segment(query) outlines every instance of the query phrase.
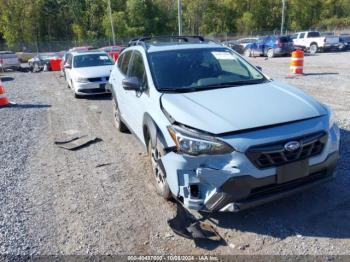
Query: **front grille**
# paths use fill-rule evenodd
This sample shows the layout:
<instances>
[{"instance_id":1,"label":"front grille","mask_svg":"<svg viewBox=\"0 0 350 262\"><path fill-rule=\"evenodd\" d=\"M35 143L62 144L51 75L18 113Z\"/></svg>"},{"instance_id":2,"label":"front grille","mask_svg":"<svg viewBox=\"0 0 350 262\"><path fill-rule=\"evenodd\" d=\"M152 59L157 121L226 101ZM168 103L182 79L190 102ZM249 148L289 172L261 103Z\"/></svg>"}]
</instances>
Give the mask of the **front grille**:
<instances>
[{"instance_id":1,"label":"front grille","mask_svg":"<svg viewBox=\"0 0 350 262\"><path fill-rule=\"evenodd\" d=\"M95 78L88 78L89 82L98 82L102 81L102 78L101 77L97 77Z\"/></svg>"},{"instance_id":2,"label":"front grille","mask_svg":"<svg viewBox=\"0 0 350 262\"><path fill-rule=\"evenodd\" d=\"M327 141L327 133L323 132L316 133L305 136L263 145L255 146L248 149L246 155L255 166L261 169L279 166L292 162L297 161L318 155L322 152L325 145ZM284 147L286 143L291 141L298 141L300 144L300 148L294 151L290 152L286 151Z\"/></svg>"},{"instance_id":3,"label":"front grille","mask_svg":"<svg viewBox=\"0 0 350 262\"><path fill-rule=\"evenodd\" d=\"M108 81L109 79L109 77L107 76L105 77L100 77L92 78L88 78L88 81L91 82L95 82Z\"/></svg>"},{"instance_id":4,"label":"front grille","mask_svg":"<svg viewBox=\"0 0 350 262\"><path fill-rule=\"evenodd\" d=\"M81 93L91 94L96 93L104 93L106 91L105 88L92 88L90 89L82 89L78 91Z\"/></svg>"},{"instance_id":5,"label":"front grille","mask_svg":"<svg viewBox=\"0 0 350 262\"><path fill-rule=\"evenodd\" d=\"M327 174L327 169L320 171L309 175L309 176L281 184L273 184L257 188L252 189L249 196L245 199L244 200L252 201L258 199L266 197L270 195L277 194L288 190L292 190L304 185L308 185L309 184L332 176L328 172Z\"/></svg>"}]
</instances>

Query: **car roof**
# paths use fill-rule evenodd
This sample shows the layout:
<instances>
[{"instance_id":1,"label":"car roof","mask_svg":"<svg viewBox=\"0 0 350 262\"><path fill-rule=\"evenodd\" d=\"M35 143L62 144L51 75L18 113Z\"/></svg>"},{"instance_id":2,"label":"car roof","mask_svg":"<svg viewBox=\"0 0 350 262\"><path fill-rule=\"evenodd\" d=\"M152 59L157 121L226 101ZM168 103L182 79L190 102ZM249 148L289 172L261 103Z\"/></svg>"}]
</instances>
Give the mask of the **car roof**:
<instances>
[{"instance_id":1,"label":"car roof","mask_svg":"<svg viewBox=\"0 0 350 262\"><path fill-rule=\"evenodd\" d=\"M95 54L102 54L107 55L107 53L103 51L95 50L93 51L73 51L70 53L74 56L84 55Z\"/></svg>"},{"instance_id":2,"label":"car roof","mask_svg":"<svg viewBox=\"0 0 350 262\"><path fill-rule=\"evenodd\" d=\"M201 36L182 36L171 35L169 36L149 36L132 39L129 43L128 47L138 46L144 49L148 53L166 51L184 49L195 49L204 48L223 47L221 44L217 43L212 40L208 40Z\"/></svg>"},{"instance_id":3,"label":"car roof","mask_svg":"<svg viewBox=\"0 0 350 262\"><path fill-rule=\"evenodd\" d=\"M190 44L178 44L180 43L174 44L154 45L150 46L147 50L148 53L166 51L178 50L191 49L197 49L216 48L225 48L220 44L212 42L208 43Z\"/></svg>"}]
</instances>

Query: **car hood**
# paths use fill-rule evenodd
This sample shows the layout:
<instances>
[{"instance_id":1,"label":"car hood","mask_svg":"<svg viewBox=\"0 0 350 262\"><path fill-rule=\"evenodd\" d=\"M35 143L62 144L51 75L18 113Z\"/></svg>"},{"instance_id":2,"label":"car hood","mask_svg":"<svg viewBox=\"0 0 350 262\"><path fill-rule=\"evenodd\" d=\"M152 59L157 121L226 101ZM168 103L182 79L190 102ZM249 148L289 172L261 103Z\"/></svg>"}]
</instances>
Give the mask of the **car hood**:
<instances>
[{"instance_id":1,"label":"car hood","mask_svg":"<svg viewBox=\"0 0 350 262\"><path fill-rule=\"evenodd\" d=\"M78 68L74 68L75 73L80 77L86 78L90 78L101 77L110 76L111 70L112 72L113 65L110 65L106 66L100 66L90 67Z\"/></svg>"},{"instance_id":2,"label":"car hood","mask_svg":"<svg viewBox=\"0 0 350 262\"><path fill-rule=\"evenodd\" d=\"M194 128L214 134L219 134L236 131L273 125L316 117L327 114L326 109L318 102L300 90L291 86L274 81L272 82L254 85L239 86L205 91L185 93L164 93L161 99L162 105L165 110L175 121Z\"/></svg>"}]
</instances>

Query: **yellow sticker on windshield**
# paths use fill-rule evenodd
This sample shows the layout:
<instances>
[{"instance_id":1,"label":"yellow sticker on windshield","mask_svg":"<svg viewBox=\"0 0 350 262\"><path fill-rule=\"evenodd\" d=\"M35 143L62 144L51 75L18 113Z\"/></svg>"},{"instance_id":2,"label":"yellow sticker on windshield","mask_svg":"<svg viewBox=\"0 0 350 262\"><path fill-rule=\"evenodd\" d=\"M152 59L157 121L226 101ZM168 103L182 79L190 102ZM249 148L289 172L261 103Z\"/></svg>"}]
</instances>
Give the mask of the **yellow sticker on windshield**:
<instances>
[{"instance_id":1,"label":"yellow sticker on windshield","mask_svg":"<svg viewBox=\"0 0 350 262\"><path fill-rule=\"evenodd\" d=\"M234 60L236 59L231 53L227 52L219 52L215 51L217 52L211 52L216 59L221 60Z\"/></svg>"}]
</instances>

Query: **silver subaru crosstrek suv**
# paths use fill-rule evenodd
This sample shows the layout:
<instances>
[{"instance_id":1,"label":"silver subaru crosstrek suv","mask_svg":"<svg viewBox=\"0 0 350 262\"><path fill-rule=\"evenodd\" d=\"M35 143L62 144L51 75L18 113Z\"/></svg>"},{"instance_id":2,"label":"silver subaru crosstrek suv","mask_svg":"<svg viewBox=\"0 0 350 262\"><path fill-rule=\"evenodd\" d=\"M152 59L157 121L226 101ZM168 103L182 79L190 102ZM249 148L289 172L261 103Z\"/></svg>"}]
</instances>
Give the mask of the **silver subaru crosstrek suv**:
<instances>
[{"instance_id":1,"label":"silver subaru crosstrek suv","mask_svg":"<svg viewBox=\"0 0 350 262\"><path fill-rule=\"evenodd\" d=\"M158 193L166 199L173 197L190 209L210 211L237 211L286 196L332 178L339 155L340 133L331 110L297 88L271 79L231 49L199 37L172 37L147 37L133 40L121 54L112 71L109 82L113 98L113 106L116 125L120 131L130 130L140 141L148 151L152 170L150 174Z\"/></svg>"}]
</instances>

